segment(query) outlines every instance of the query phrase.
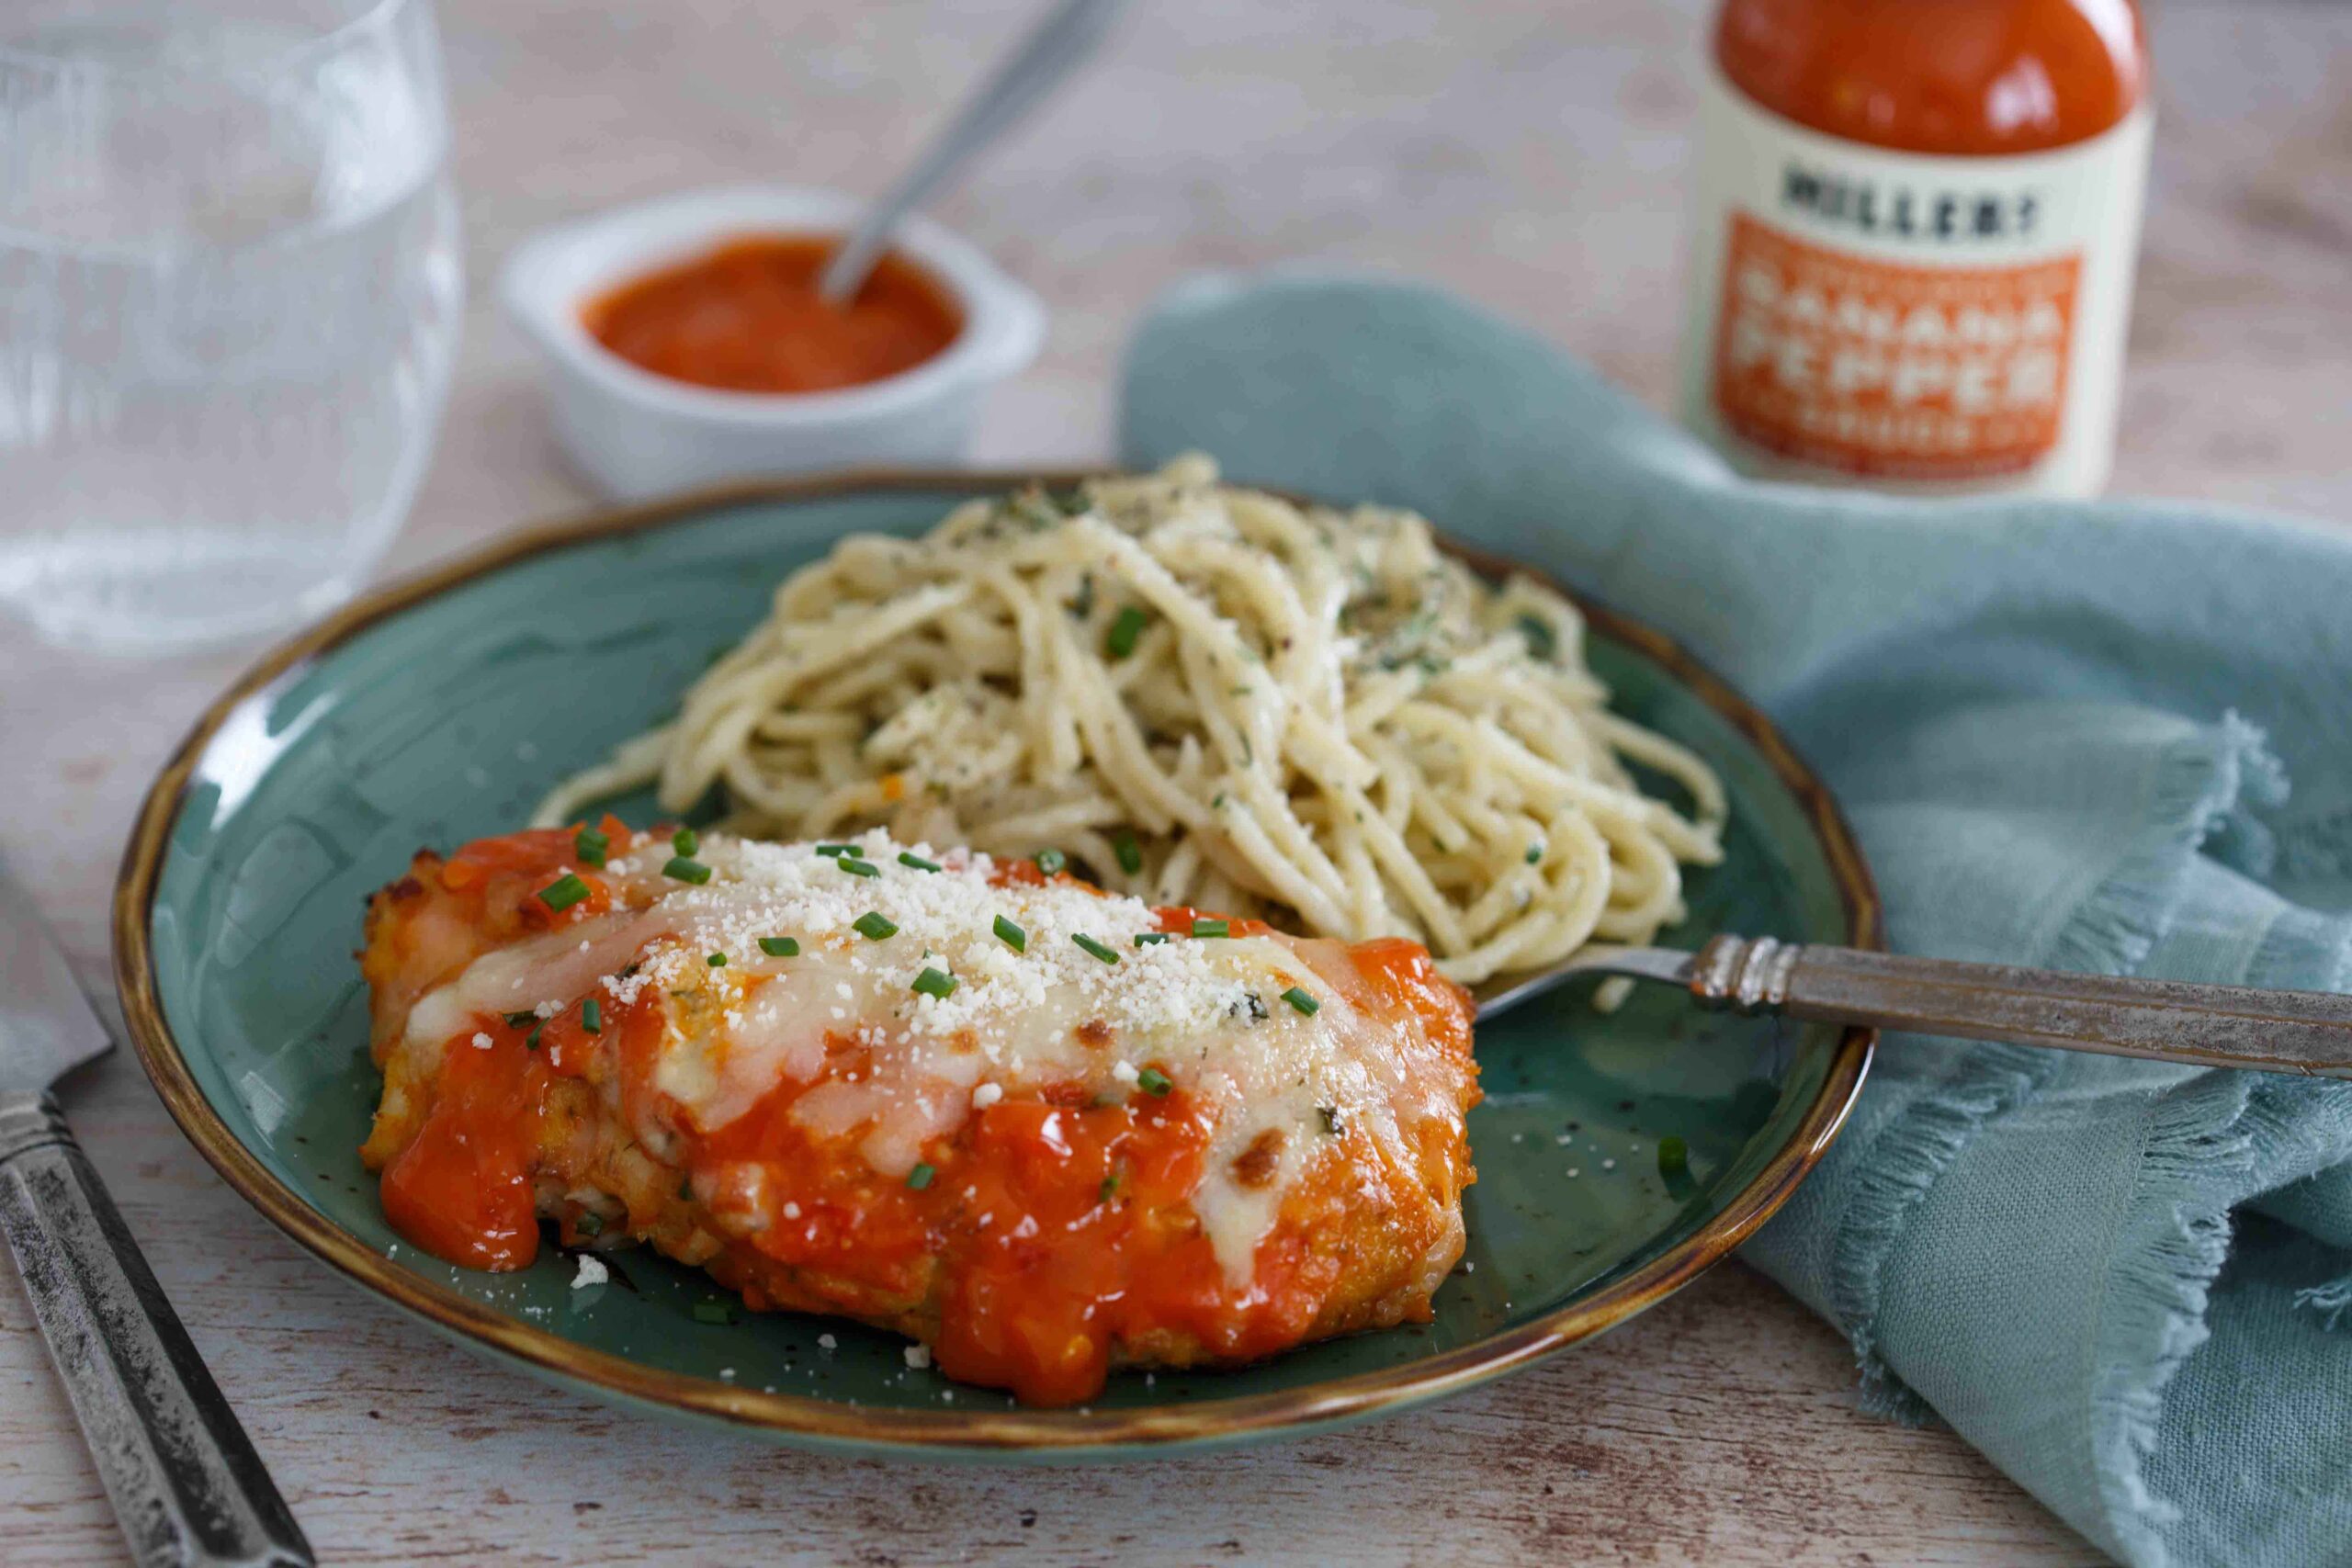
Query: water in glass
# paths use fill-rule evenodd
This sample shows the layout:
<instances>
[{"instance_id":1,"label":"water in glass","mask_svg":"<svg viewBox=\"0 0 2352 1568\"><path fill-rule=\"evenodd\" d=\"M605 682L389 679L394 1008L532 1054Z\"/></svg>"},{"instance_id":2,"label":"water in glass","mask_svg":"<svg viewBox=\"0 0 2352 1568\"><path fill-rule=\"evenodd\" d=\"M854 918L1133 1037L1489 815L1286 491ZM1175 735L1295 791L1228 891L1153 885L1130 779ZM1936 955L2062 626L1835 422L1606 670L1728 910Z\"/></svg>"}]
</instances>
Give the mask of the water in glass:
<instances>
[{"instance_id":1,"label":"water in glass","mask_svg":"<svg viewBox=\"0 0 2352 1568\"><path fill-rule=\"evenodd\" d=\"M442 407L463 299L456 206L445 168L447 120L430 0L118 0L107 5L9 0L0 9L0 598L55 641L117 648L170 648L266 629L332 604L372 566L403 518L421 479Z\"/></svg>"}]
</instances>

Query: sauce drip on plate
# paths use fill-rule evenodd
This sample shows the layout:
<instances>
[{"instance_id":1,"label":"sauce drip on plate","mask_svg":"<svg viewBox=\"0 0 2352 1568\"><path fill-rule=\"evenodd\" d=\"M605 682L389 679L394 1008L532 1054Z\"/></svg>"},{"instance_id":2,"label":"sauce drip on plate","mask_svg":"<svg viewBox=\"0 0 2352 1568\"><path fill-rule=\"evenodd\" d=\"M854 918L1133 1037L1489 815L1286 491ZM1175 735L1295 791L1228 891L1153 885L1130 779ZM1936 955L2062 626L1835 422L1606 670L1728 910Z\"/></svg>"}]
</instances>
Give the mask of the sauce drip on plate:
<instances>
[{"instance_id":1,"label":"sauce drip on plate","mask_svg":"<svg viewBox=\"0 0 2352 1568\"><path fill-rule=\"evenodd\" d=\"M780 235L738 238L694 259L648 274L594 300L582 310L583 325L605 348L634 365L669 378L721 389L762 393L817 392L865 384L904 372L935 356L955 340L964 325L958 305L929 274L897 254L885 255L857 295L842 308L827 304L817 296L817 280L836 243L831 236Z\"/></svg>"}]
</instances>

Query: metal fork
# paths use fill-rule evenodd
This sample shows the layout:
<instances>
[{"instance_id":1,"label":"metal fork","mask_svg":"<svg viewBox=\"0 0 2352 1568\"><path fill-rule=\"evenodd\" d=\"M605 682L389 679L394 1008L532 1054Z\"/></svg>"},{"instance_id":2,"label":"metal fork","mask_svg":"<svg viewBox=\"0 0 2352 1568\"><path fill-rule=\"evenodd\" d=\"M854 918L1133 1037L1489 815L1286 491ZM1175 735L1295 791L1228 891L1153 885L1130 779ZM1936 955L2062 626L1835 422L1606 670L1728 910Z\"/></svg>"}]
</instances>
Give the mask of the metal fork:
<instances>
[{"instance_id":1,"label":"metal fork","mask_svg":"<svg viewBox=\"0 0 2352 1568\"><path fill-rule=\"evenodd\" d=\"M1548 971L1499 976L1474 991L1481 1022L1583 976L1616 976L1681 987L1702 1008L2139 1057L2188 1065L2352 1078L2352 996L2067 973L1719 934L1695 953L1656 948L1593 946Z\"/></svg>"}]
</instances>

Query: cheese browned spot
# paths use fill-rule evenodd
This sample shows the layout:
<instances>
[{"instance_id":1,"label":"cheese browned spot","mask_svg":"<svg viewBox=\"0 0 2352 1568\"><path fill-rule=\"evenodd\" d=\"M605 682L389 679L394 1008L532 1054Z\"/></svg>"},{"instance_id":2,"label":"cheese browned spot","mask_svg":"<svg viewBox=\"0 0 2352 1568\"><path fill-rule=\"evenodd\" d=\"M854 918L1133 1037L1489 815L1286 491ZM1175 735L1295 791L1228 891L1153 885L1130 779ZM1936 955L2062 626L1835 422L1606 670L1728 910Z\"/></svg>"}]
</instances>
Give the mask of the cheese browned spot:
<instances>
[{"instance_id":1,"label":"cheese browned spot","mask_svg":"<svg viewBox=\"0 0 2352 1568\"><path fill-rule=\"evenodd\" d=\"M1279 1173L1286 1137L1281 1127L1267 1127L1232 1162L1232 1178L1238 1186L1252 1190L1263 1188L1272 1182Z\"/></svg>"}]
</instances>

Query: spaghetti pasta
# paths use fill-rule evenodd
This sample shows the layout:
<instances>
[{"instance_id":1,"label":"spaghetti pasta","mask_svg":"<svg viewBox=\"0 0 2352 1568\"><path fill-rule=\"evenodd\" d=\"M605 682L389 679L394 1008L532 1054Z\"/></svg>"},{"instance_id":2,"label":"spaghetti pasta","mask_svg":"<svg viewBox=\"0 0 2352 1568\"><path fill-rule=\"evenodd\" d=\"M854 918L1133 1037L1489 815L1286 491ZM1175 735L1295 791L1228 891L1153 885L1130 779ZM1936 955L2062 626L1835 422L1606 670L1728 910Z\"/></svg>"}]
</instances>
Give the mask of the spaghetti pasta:
<instances>
[{"instance_id":1,"label":"spaghetti pasta","mask_svg":"<svg viewBox=\"0 0 2352 1568\"><path fill-rule=\"evenodd\" d=\"M1097 883L1159 903L1265 915L1347 941L1396 933L1423 942L1459 983L1555 963L1592 941L1645 942L1682 916L1681 866L1719 860L1725 795L1709 767L1681 746L1615 716L1583 658L1581 618L1569 602L1524 576L1495 588L1439 550L1427 522L1401 510L1313 508L1218 482L1214 464L1195 455L1148 476L1092 480L1067 497L1035 491L963 504L922 539L854 535L779 587L771 616L689 689L677 716L552 792L537 820L560 823L591 801L650 783L665 810L683 811L723 786L734 830L803 839L885 825L899 840L967 844L1003 857L1061 849ZM1643 791L1633 765L1668 780L1688 798L1682 809Z\"/></svg>"}]
</instances>

